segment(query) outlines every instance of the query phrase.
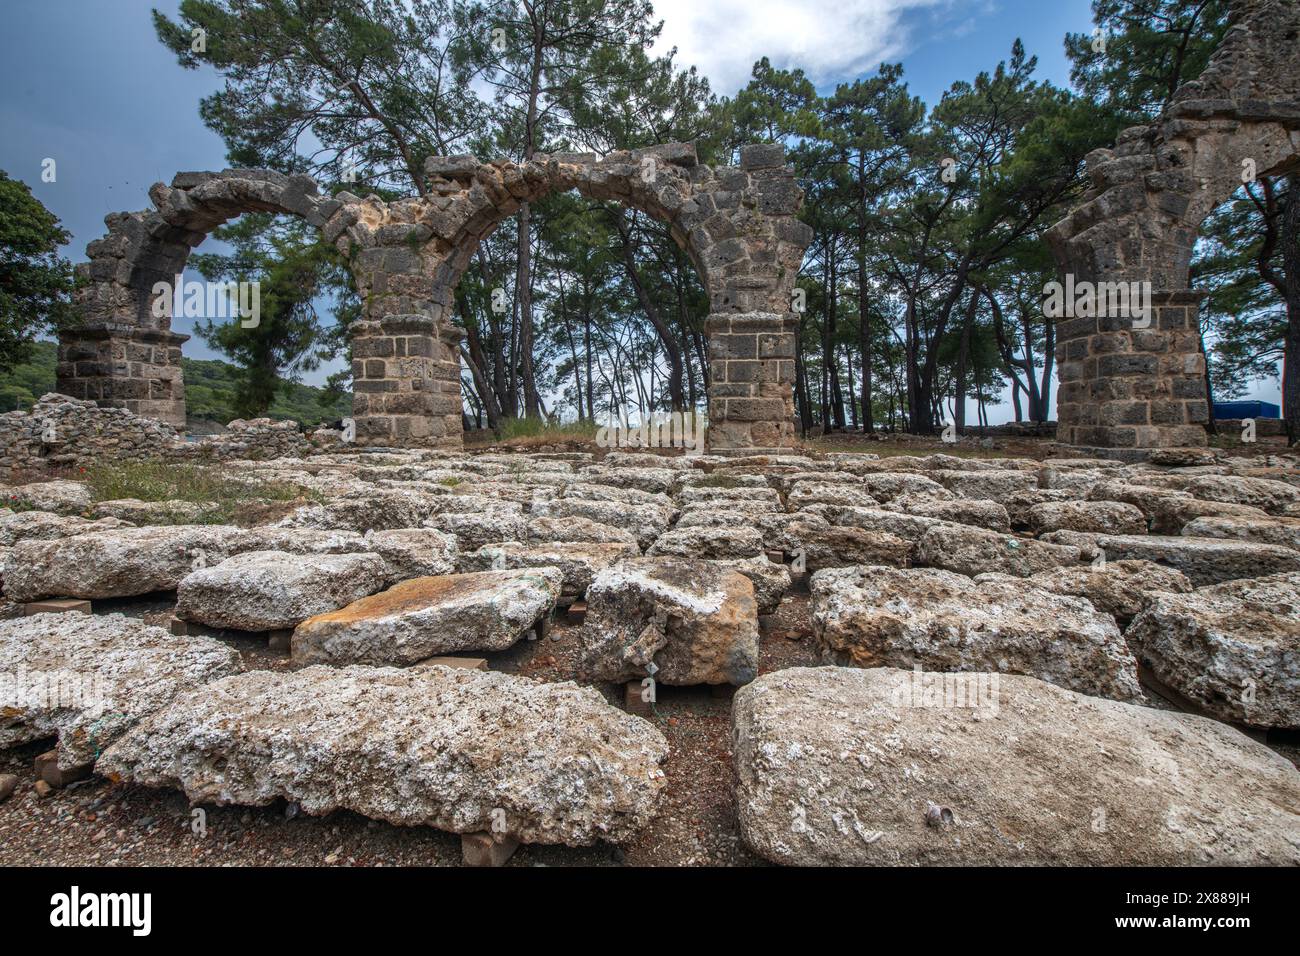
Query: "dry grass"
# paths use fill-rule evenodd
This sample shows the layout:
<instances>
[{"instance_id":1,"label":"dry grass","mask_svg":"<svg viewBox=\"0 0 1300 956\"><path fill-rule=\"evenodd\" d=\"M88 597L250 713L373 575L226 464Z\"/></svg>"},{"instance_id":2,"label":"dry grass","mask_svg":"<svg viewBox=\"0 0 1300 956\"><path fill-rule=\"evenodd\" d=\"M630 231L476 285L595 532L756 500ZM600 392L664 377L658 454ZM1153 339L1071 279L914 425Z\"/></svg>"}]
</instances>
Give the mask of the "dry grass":
<instances>
[{"instance_id":1,"label":"dry grass","mask_svg":"<svg viewBox=\"0 0 1300 956\"><path fill-rule=\"evenodd\" d=\"M232 478L218 466L150 461L121 461L92 466L75 477L88 483L94 503L131 498L151 502L177 501L203 506L202 516L197 519L186 511L158 512L156 523L195 523L225 524L234 522L237 514L252 507L274 503L320 501L319 493L295 484L275 481L257 482Z\"/></svg>"},{"instance_id":2,"label":"dry grass","mask_svg":"<svg viewBox=\"0 0 1300 956\"><path fill-rule=\"evenodd\" d=\"M535 418L519 418L503 420L498 436L488 431L466 433L466 447L483 448L496 446L520 449L531 449L546 445L565 445L594 451L596 434L599 426L589 422L571 422L555 424Z\"/></svg>"}]
</instances>

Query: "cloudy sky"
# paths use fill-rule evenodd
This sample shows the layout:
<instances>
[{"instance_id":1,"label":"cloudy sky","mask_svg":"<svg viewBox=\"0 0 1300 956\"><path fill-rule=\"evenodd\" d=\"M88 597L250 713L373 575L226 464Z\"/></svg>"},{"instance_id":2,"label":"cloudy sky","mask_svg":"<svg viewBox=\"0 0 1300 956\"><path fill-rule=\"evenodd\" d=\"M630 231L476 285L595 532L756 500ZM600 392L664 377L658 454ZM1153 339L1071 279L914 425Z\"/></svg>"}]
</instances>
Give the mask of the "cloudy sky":
<instances>
[{"instance_id":1,"label":"cloudy sky","mask_svg":"<svg viewBox=\"0 0 1300 956\"><path fill-rule=\"evenodd\" d=\"M86 242L103 234L103 216L110 211L148 208L147 187L182 170L224 168L223 143L198 119L197 104L218 82L212 71L183 71L155 39L150 20L151 7L173 14L179 0L5 0L6 31L0 34L0 169L26 182L74 235L65 254L81 260ZM1090 0L659 0L655 10L665 23L659 47L677 46L680 63L698 65L718 94L731 95L745 83L754 61L766 54L777 66L802 67L823 91L872 71L883 61L902 61L911 90L932 104L955 79L968 79L1006 57L1017 36L1039 60L1039 76L1066 86L1069 70L1061 47L1065 32L1091 30ZM185 346L192 357L215 357L197 337ZM57 181L41 182L42 162L56 160ZM1256 397L1276 401L1277 385L1263 382ZM1010 418L1009 404L991 415L994 422ZM330 369L322 369L307 380L320 382ZM187 320L177 319L177 331L189 332Z\"/></svg>"}]
</instances>

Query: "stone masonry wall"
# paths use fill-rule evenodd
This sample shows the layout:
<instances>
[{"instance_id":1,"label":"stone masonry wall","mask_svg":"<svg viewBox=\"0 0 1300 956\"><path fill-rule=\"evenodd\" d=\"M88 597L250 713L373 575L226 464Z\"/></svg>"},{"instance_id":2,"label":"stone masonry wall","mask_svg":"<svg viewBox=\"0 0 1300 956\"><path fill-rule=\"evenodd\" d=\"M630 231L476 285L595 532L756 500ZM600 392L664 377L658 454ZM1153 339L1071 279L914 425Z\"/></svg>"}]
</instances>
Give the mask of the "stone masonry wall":
<instances>
[{"instance_id":1,"label":"stone masonry wall","mask_svg":"<svg viewBox=\"0 0 1300 956\"><path fill-rule=\"evenodd\" d=\"M192 442L184 440L169 424L116 407L100 407L94 402L51 393L43 396L30 411L15 411L0 415L0 474L82 468L109 461L135 460L212 461L301 457L311 452L312 444L294 422L274 422L268 419L231 422L228 431Z\"/></svg>"},{"instance_id":2,"label":"stone masonry wall","mask_svg":"<svg viewBox=\"0 0 1300 956\"><path fill-rule=\"evenodd\" d=\"M752 454L775 453L793 446L797 440L792 386L795 376L794 368L798 322L796 315L750 312L712 314L707 321L711 383L709 395L709 448L745 449Z\"/></svg>"},{"instance_id":3,"label":"stone masonry wall","mask_svg":"<svg viewBox=\"0 0 1300 956\"><path fill-rule=\"evenodd\" d=\"M1172 292L1153 297L1149 328L1136 328L1129 317L1090 317L1059 320L1058 332L1066 342L1058 351L1060 384L1058 439L1071 445L1119 448L1151 448L1205 445L1204 423L1208 421L1204 359L1199 349L1198 311L1200 295L1190 292Z\"/></svg>"},{"instance_id":4,"label":"stone masonry wall","mask_svg":"<svg viewBox=\"0 0 1300 956\"><path fill-rule=\"evenodd\" d=\"M181 362L181 346L189 337L161 329L145 329L119 323L106 323L97 326L91 325L63 335L59 344L56 370L60 389L71 397L95 401L101 405L126 409L176 427L184 427L186 417Z\"/></svg>"}]
</instances>

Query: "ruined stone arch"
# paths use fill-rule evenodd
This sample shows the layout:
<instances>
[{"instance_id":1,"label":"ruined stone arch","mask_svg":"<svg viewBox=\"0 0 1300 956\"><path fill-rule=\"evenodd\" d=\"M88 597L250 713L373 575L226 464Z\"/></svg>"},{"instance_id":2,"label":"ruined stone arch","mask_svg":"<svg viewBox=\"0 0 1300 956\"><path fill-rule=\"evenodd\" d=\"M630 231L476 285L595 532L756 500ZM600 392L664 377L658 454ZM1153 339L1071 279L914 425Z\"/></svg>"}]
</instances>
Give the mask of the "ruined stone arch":
<instances>
[{"instance_id":1,"label":"ruined stone arch","mask_svg":"<svg viewBox=\"0 0 1300 956\"><path fill-rule=\"evenodd\" d=\"M1170 105L1155 123L1124 130L1113 149L1096 150L1086 158L1091 188L1080 206L1046 236L1062 271L1076 282L1151 283L1151 320L1126 316L1058 318L1058 439L1069 444L1113 450L1205 445L1208 416L1198 322L1200 295L1189 290L1189 266L1201 223L1242 185L1248 159L1258 176L1282 174L1300 167L1300 7L1286 0L1238 0L1228 32L1201 77L1178 88Z\"/></svg>"},{"instance_id":2,"label":"ruined stone arch","mask_svg":"<svg viewBox=\"0 0 1300 956\"><path fill-rule=\"evenodd\" d=\"M105 218L108 234L87 245L88 262L77 266L84 283L75 296L83 324L60 335L56 383L59 392L185 427L184 387L181 366L181 346L190 337L171 331L171 316L155 316L153 288L157 282L171 283L182 273L191 251L216 227L246 212L269 212L296 215L321 228L344 204L320 195L316 183L307 176L288 176L270 170L179 173L169 186L158 182L149 190L156 209L111 214Z\"/></svg>"},{"instance_id":3,"label":"ruined stone arch","mask_svg":"<svg viewBox=\"0 0 1300 956\"><path fill-rule=\"evenodd\" d=\"M89 283L77 294L84 325L60 335L59 391L183 426L185 417L180 357L185 336L172 332L169 319L153 315L152 286L180 274L191 251L217 226L247 211L295 214L314 225L347 258L363 303L361 317L351 325L356 440L363 445L461 447L462 425L459 344L464 333L451 322L455 288L479 242L522 203L573 188L592 198L617 200L663 220L698 268L711 302L706 326L711 366L709 443L714 450L781 451L795 443L793 396L797 317L790 312L794 282L813 230L796 218L803 197L779 145L744 146L738 168L698 165L693 144L669 144L600 157L586 154L539 155L527 163L479 162L471 156L432 157L426 162L427 194L388 202L345 192L324 198L311 178L258 169L179 174L170 185L157 184L149 191L157 209L106 216L109 234L87 246L90 261L78 267Z\"/></svg>"},{"instance_id":4,"label":"ruined stone arch","mask_svg":"<svg viewBox=\"0 0 1300 956\"><path fill-rule=\"evenodd\" d=\"M348 231L362 246L358 278L368 296L367 317L354 326L354 413L359 440L377 444L459 445L461 441L460 331L452 322L455 289L480 242L523 204L571 188L591 198L615 200L662 220L695 265L711 301L706 327L712 365L709 439L711 449L777 450L791 447L795 441L793 398L796 318L790 313L794 282L812 231L796 218L803 197L779 146L760 145L743 148L740 167L710 167L698 164L693 144L669 144L600 157L590 154L539 154L525 164L502 160L482 164L471 156L433 157L427 161L428 195L385 205L369 201L355 208L359 222ZM406 256L394 250L398 244L420 245L420 255ZM428 299L411 298L411 290L424 282Z\"/></svg>"}]
</instances>

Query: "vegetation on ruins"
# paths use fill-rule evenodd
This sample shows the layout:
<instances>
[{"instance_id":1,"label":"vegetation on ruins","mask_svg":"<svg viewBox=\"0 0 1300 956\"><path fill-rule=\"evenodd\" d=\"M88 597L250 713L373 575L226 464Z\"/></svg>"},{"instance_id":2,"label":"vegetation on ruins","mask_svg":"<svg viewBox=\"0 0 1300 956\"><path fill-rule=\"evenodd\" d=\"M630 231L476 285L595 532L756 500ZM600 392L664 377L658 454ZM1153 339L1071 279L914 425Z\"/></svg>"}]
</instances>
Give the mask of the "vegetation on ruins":
<instances>
[{"instance_id":1,"label":"vegetation on ruins","mask_svg":"<svg viewBox=\"0 0 1300 956\"><path fill-rule=\"evenodd\" d=\"M222 525L236 522L242 509L271 502L303 504L322 500L319 494L293 483L275 480L252 481L233 478L219 465L150 461L113 461L90 466L75 476L85 482L95 503L131 499L152 503L186 504L203 506L197 515L191 510L178 507L171 513L164 509L155 511L150 518L151 524L207 524Z\"/></svg>"}]
</instances>

